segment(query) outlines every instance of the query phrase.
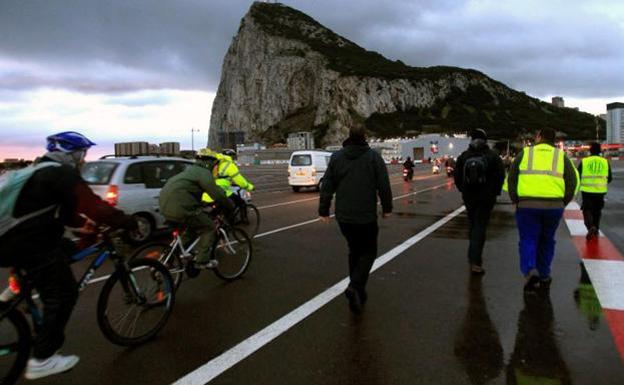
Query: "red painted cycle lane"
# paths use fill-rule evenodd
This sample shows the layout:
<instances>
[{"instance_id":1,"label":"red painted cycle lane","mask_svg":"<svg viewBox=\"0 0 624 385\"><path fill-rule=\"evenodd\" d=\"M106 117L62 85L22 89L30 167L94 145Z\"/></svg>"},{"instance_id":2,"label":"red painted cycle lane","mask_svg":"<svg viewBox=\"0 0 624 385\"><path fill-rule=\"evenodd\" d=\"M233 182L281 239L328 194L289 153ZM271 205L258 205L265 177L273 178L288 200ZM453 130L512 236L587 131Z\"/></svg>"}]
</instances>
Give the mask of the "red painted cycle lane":
<instances>
[{"instance_id":1,"label":"red painted cycle lane","mask_svg":"<svg viewBox=\"0 0 624 385\"><path fill-rule=\"evenodd\" d=\"M578 204L573 202L565 209L564 218L574 244L585 266L597 295L614 339L617 348L624 362L624 257L611 241L601 232L599 237L588 241L585 236L587 232L584 226L582 214Z\"/></svg>"}]
</instances>

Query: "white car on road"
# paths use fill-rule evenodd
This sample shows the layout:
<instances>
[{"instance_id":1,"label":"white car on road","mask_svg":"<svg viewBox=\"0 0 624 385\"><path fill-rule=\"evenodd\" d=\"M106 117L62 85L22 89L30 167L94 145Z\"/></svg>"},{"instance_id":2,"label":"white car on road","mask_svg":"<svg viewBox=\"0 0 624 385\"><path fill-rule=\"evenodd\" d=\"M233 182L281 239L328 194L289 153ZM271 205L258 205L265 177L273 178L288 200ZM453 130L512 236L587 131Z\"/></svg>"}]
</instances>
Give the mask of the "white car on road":
<instances>
[{"instance_id":1,"label":"white car on road","mask_svg":"<svg viewBox=\"0 0 624 385\"><path fill-rule=\"evenodd\" d=\"M164 227L164 218L159 212L159 197L160 191L169 178L179 173L195 161L187 159L174 157L140 156L130 157L104 157L98 160L85 163L82 168L81 173L83 178L90 186L95 193L112 205L138 218L143 235L138 241L142 241L148 238L156 229Z\"/></svg>"}]
</instances>

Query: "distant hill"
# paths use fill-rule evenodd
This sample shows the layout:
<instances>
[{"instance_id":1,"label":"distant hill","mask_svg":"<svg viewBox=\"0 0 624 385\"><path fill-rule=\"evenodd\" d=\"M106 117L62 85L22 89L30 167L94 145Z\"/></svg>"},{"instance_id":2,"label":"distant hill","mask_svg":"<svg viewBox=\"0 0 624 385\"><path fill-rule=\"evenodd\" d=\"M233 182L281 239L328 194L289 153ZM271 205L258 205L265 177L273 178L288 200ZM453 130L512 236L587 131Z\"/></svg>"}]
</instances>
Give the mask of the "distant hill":
<instances>
[{"instance_id":1,"label":"distant hill","mask_svg":"<svg viewBox=\"0 0 624 385\"><path fill-rule=\"evenodd\" d=\"M280 4L255 2L244 18L223 62L221 80L213 106L210 133L211 146L231 147L236 142L258 140L268 143L283 141L289 132L313 131L318 144L338 144L347 134L350 124L364 124L371 134L381 138L430 132L465 132L476 127L485 128L492 138L513 138L546 125L566 134L568 139L589 139L595 137L596 120L593 115L568 108L559 108L512 89L476 70L442 66L421 68L409 66L400 61L392 61L375 52L367 50L329 30L304 13Z\"/></svg>"}]
</instances>

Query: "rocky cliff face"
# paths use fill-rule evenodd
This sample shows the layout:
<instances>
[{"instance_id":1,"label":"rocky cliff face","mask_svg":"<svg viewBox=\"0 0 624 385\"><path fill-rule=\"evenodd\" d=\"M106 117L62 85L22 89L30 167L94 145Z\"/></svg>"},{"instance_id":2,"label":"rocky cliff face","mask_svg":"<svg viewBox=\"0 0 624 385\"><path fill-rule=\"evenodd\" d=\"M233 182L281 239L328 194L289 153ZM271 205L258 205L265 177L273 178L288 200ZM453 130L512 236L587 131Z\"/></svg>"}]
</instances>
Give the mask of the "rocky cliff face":
<instances>
[{"instance_id":1,"label":"rocky cliff face","mask_svg":"<svg viewBox=\"0 0 624 385\"><path fill-rule=\"evenodd\" d=\"M210 145L214 147L233 147L235 143L258 141L269 143L283 141L289 132L313 131L318 145L339 144L347 135L349 125L363 124L378 137L397 135L407 132L440 131L465 131L472 127L506 126L507 134L516 134L530 127L520 113L513 114L518 107L544 115L552 124L553 107L509 88L477 71L451 67L414 68L397 61L390 61L376 53L368 51L337 35L302 13L280 4L254 3L244 18L223 62L221 81L213 105L210 129ZM545 123L535 119L537 125Z\"/></svg>"}]
</instances>

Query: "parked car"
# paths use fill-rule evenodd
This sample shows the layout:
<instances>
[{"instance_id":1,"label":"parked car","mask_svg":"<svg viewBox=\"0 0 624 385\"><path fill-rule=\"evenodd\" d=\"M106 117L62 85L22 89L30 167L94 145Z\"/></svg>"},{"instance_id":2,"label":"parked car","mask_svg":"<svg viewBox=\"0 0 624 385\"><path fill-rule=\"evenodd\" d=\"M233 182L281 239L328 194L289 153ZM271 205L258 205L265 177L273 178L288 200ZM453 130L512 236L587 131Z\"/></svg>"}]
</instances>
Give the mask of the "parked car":
<instances>
[{"instance_id":1,"label":"parked car","mask_svg":"<svg viewBox=\"0 0 624 385\"><path fill-rule=\"evenodd\" d=\"M331 156L332 152L308 150L310 151L297 151L293 152L289 160L288 173L288 181L294 192L300 191L301 187L314 187L320 190L322 180Z\"/></svg>"},{"instance_id":2,"label":"parked car","mask_svg":"<svg viewBox=\"0 0 624 385\"><path fill-rule=\"evenodd\" d=\"M159 212L159 197L160 191L168 179L185 169L188 165L193 164L193 160L174 157L140 156L123 157L106 157L95 161L91 161L84 164L81 171L82 177L90 186L95 193L112 205L137 218L143 235L135 237L135 241L140 242L151 236L156 229L164 227L164 218Z\"/></svg>"}]
</instances>

